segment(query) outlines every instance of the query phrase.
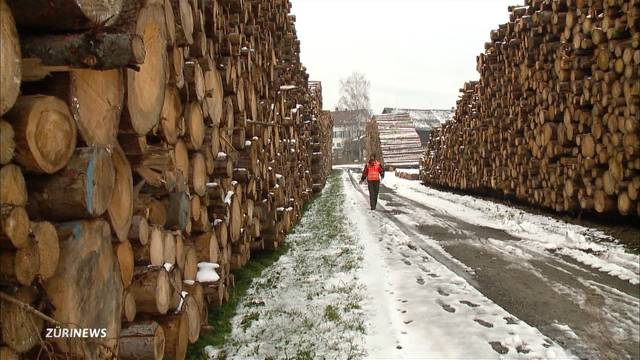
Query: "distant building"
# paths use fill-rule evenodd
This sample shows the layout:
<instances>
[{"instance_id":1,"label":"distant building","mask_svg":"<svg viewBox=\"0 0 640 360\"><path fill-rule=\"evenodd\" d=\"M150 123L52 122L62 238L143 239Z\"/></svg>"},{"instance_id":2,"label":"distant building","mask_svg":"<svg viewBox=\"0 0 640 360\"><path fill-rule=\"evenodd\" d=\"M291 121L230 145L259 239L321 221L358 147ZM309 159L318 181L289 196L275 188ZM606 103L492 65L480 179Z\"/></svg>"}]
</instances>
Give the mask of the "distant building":
<instances>
[{"instance_id":1,"label":"distant building","mask_svg":"<svg viewBox=\"0 0 640 360\"><path fill-rule=\"evenodd\" d=\"M369 117L368 110L361 110L337 111L331 113L334 121L333 136L333 154L334 164L340 164L351 163L362 160L364 147L363 144L365 124Z\"/></svg>"},{"instance_id":2,"label":"distant building","mask_svg":"<svg viewBox=\"0 0 640 360\"><path fill-rule=\"evenodd\" d=\"M415 129L419 136L423 147L428 143L430 131L434 128L440 127L445 122L451 119L454 114L454 110L439 110L417 109L384 108L383 114L402 113L408 113L415 127Z\"/></svg>"}]
</instances>

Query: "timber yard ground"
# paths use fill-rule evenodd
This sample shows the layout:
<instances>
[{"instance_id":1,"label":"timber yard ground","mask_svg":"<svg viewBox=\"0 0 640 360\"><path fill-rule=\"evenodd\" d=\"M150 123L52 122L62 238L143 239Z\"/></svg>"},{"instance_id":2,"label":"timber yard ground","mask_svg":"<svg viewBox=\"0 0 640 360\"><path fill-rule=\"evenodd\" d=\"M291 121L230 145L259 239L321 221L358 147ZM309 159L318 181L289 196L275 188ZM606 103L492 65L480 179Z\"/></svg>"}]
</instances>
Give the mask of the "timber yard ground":
<instances>
[{"instance_id":1,"label":"timber yard ground","mask_svg":"<svg viewBox=\"0 0 640 360\"><path fill-rule=\"evenodd\" d=\"M369 211L366 187L357 183L359 176L355 168L342 167L334 171L325 190L308 207L302 220L286 240L286 248L259 256L257 262L236 275L238 284L230 303L210 314L217 331L215 337L203 336L191 353L191 358L230 359L528 359L640 359L640 268L638 255L619 244L617 239L600 230L483 199L431 189L416 181L402 180L389 173L383 182L378 211Z\"/></svg>"}]
</instances>

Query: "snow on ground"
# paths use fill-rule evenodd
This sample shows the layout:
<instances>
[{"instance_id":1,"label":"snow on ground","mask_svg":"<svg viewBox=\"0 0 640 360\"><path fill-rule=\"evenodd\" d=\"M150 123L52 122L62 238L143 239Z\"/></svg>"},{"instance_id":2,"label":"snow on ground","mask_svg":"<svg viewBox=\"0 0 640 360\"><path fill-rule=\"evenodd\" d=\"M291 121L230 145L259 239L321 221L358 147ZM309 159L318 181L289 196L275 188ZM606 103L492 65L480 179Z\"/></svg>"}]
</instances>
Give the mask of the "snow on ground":
<instances>
[{"instance_id":1,"label":"snow on ground","mask_svg":"<svg viewBox=\"0 0 640 360\"><path fill-rule=\"evenodd\" d=\"M364 246L364 262L362 272L362 280L367 289L366 310L369 317L367 325L367 358L380 359L568 359L574 357L537 330L518 319L488 299L466 281L417 247L414 242L385 217L368 210L365 197L352 191L347 191L346 211L354 227L354 232Z\"/></svg>"},{"instance_id":2,"label":"snow on ground","mask_svg":"<svg viewBox=\"0 0 640 360\"><path fill-rule=\"evenodd\" d=\"M636 285L640 284L640 256L626 252L624 246L617 244L615 240L600 231L569 223L546 216L533 214L515 208L470 196L460 195L440 191L424 186L420 183L401 179L390 173L384 180L384 184L393 189L400 195L427 205L442 212L476 225L505 230L508 233L524 240L529 248L564 255L584 264Z\"/></svg>"},{"instance_id":3,"label":"snow on ground","mask_svg":"<svg viewBox=\"0 0 640 360\"><path fill-rule=\"evenodd\" d=\"M419 174L420 172L420 170L419 169L407 168L398 168L400 169L395 169L395 172L400 172L410 174Z\"/></svg>"},{"instance_id":4,"label":"snow on ground","mask_svg":"<svg viewBox=\"0 0 640 360\"><path fill-rule=\"evenodd\" d=\"M300 223L286 240L291 249L254 281L232 320L233 329L223 349L212 349L212 360L222 350L227 359L278 359L285 358L316 359L574 359L573 355L536 329L493 302L473 285L473 270L446 252L437 241L426 236L414 238L399 226L445 222L445 218L418 211L388 216L387 212L369 212L367 199L353 187L345 170L342 177L334 175L320 197L314 201ZM540 254L561 254L635 284L639 281L638 257L625 252L621 246L607 242L599 242L605 235L597 231L483 200L437 191L423 186L417 182L400 179L390 172L382 183L402 196L474 225L503 230L522 241L512 242L489 238L481 241L481 245L512 258L521 266L543 278L536 268L521 259L538 259ZM603 294L604 323L620 325L619 338L629 337L628 330L637 327L637 299L616 289L588 279L577 278L595 294ZM584 295L557 282L556 291L576 299ZM572 328L562 323L554 323L553 327L566 334L566 338L577 337ZM381 204L390 209L394 206L382 198ZM572 275L566 268L556 267L558 271ZM464 235L466 229L452 229ZM424 243L437 251L424 249ZM637 338L637 328L630 336Z\"/></svg>"},{"instance_id":5,"label":"snow on ground","mask_svg":"<svg viewBox=\"0 0 640 360\"><path fill-rule=\"evenodd\" d=\"M356 359L364 357L365 314L361 304L365 294L364 288L358 281L358 268L362 260L362 247L350 233L342 208L344 197L341 180L338 176L334 176L320 198L315 200L301 222L286 240L291 249L253 282L244 301L237 310L237 314L232 321L233 330L224 349L227 359L278 359L287 358L310 359ZM212 359L218 356L219 351L209 349Z\"/></svg>"}]
</instances>

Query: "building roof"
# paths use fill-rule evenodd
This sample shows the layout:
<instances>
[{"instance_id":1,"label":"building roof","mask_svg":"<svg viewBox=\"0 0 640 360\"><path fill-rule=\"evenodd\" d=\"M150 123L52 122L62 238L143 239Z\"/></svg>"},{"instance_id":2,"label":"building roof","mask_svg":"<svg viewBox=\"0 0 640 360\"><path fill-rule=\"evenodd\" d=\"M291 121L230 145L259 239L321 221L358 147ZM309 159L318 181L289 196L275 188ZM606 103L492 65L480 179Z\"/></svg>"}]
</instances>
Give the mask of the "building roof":
<instances>
[{"instance_id":1,"label":"building roof","mask_svg":"<svg viewBox=\"0 0 640 360\"><path fill-rule=\"evenodd\" d=\"M378 129L382 159L385 165L397 167L400 166L417 166L423 152L421 141L413 121L409 113L389 113L375 116L373 120Z\"/></svg>"},{"instance_id":2,"label":"building roof","mask_svg":"<svg viewBox=\"0 0 640 360\"><path fill-rule=\"evenodd\" d=\"M351 125L364 124L369 118L369 114L367 110L347 110L345 111L332 111L331 113L334 120L334 126L340 126Z\"/></svg>"},{"instance_id":3,"label":"building roof","mask_svg":"<svg viewBox=\"0 0 640 360\"><path fill-rule=\"evenodd\" d=\"M430 130L434 128L439 127L445 122L451 119L454 113L453 110L420 109L409 109L389 108L385 108L382 114L403 113L408 113L410 116L417 130L421 131Z\"/></svg>"}]
</instances>

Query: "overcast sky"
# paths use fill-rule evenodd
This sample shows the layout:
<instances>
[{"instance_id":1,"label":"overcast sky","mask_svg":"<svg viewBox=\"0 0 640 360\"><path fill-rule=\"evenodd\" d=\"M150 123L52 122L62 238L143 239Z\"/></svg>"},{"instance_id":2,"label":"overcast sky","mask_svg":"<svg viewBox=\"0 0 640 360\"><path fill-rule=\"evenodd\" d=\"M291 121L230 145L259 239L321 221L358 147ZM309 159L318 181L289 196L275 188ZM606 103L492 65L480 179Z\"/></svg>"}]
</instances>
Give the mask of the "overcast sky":
<instances>
[{"instance_id":1,"label":"overcast sky","mask_svg":"<svg viewBox=\"0 0 640 360\"><path fill-rule=\"evenodd\" d=\"M380 113L384 107L448 109L454 106L458 96L458 91L465 81L478 79L475 60L477 55L482 52L491 30L508 21L507 6L524 2L520 0L291 0L297 20L296 26L301 43L302 61L307 68L311 79L323 82L324 109L333 109L339 99L339 80L356 71L364 73L371 82L371 100L374 113Z\"/></svg>"}]
</instances>

